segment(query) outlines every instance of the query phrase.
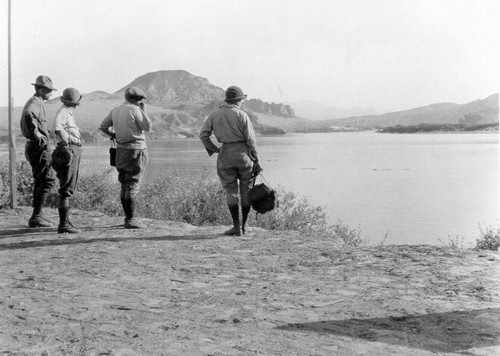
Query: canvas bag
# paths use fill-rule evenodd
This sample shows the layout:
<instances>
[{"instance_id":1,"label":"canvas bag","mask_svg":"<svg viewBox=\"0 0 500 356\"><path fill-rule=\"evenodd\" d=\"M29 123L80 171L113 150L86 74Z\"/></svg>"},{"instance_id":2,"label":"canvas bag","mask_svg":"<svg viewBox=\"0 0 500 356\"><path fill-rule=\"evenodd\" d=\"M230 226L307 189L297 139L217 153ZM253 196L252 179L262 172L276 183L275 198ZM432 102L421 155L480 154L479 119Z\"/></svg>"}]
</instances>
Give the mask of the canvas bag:
<instances>
[{"instance_id":1,"label":"canvas bag","mask_svg":"<svg viewBox=\"0 0 500 356\"><path fill-rule=\"evenodd\" d=\"M265 213L274 209L278 204L276 200L276 194L275 190L271 189L262 174L261 174L254 177L251 183L251 187L249 193L249 198L251 206L256 212L256 215ZM260 176L263 182L255 185L257 179Z\"/></svg>"}]
</instances>

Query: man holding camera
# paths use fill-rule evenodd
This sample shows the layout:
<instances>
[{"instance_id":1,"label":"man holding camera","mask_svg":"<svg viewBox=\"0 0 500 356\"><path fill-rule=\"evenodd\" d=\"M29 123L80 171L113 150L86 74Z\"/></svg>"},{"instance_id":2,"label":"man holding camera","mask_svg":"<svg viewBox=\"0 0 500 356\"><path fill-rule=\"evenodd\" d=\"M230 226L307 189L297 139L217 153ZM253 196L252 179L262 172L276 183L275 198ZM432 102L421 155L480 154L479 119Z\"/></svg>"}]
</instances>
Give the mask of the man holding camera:
<instances>
[{"instance_id":1,"label":"man holding camera","mask_svg":"<svg viewBox=\"0 0 500 356\"><path fill-rule=\"evenodd\" d=\"M145 136L144 132L149 132L151 129L151 120L146 113L144 101L146 97L145 93L137 87L130 87L126 89L124 94L126 102L119 106L114 108L102 122L99 128L105 134L116 140L117 145L116 156L116 168L118 172L118 179L121 184L120 198L125 215L124 227L128 229L135 228L142 228L143 226L135 217L137 196L141 179L145 171L148 161L148 155Z\"/></svg>"}]
</instances>

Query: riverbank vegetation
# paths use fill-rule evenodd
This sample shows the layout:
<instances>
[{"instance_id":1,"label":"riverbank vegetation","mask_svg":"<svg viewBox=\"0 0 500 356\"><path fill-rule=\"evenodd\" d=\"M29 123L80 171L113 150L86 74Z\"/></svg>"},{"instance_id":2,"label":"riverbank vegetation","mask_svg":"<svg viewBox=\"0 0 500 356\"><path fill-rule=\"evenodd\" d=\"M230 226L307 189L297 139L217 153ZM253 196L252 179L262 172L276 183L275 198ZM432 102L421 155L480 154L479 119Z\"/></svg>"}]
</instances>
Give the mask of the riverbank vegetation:
<instances>
[{"instance_id":1,"label":"riverbank vegetation","mask_svg":"<svg viewBox=\"0 0 500 356\"><path fill-rule=\"evenodd\" d=\"M158 175L143 183L138 199L138 216L153 219L179 221L198 226L230 225L231 221L222 187L216 177L208 178L202 175L186 175L177 173L169 175ZM310 204L307 199L280 187L274 187L277 191L279 207L268 213L256 215L252 209L249 219L250 226L259 227L270 230L292 230L307 234L329 236L350 246L357 246L367 243L368 239L362 236L360 229L352 228L340 221L333 225L328 223L325 208ZM116 170L110 167L107 172L85 174L80 176L76 192L71 199L71 208L76 209L101 212L111 216L123 215L119 195L120 186L116 179ZM32 197L32 183L31 168L27 162L22 161L18 163L17 185L18 205L30 206ZM7 205L9 201L9 188L8 165L4 163L0 165L0 205ZM47 198L47 205L56 209L58 200L56 187Z\"/></svg>"},{"instance_id":2,"label":"riverbank vegetation","mask_svg":"<svg viewBox=\"0 0 500 356\"><path fill-rule=\"evenodd\" d=\"M208 178L202 175L187 175L175 173L170 175L157 175L143 184L138 199L138 217L184 222L197 226L231 225L231 221L222 187L216 177ZM250 226L260 227L269 230L291 230L314 235L328 236L349 246L360 246L369 242L369 237L362 236L359 228L353 228L340 221L333 225L328 223L327 214L323 207L313 205L305 198L277 186L279 206L269 213L256 215L252 209L249 219ZM122 209L119 197L119 184L116 179L116 170L110 167L107 171L100 173L92 173L81 176L75 193L71 200L71 208L89 211L98 211L110 216L122 216ZM25 161L19 161L17 169L17 197L18 205L31 206L33 180L29 164ZM500 246L500 227L479 227L480 233L476 241L476 249L497 251ZM0 161L0 208L9 204L9 185L8 164ZM57 187L48 196L47 203L49 207L56 208L58 202ZM462 248L463 244L458 236L444 243L450 247Z\"/></svg>"},{"instance_id":3,"label":"riverbank vegetation","mask_svg":"<svg viewBox=\"0 0 500 356\"><path fill-rule=\"evenodd\" d=\"M473 125L457 124L431 124L424 123L416 125L399 125L386 127L382 128L377 131L379 133L416 133L439 132L457 132L464 131L462 132L481 131L498 131L499 123L493 123Z\"/></svg>"}]
</instances>

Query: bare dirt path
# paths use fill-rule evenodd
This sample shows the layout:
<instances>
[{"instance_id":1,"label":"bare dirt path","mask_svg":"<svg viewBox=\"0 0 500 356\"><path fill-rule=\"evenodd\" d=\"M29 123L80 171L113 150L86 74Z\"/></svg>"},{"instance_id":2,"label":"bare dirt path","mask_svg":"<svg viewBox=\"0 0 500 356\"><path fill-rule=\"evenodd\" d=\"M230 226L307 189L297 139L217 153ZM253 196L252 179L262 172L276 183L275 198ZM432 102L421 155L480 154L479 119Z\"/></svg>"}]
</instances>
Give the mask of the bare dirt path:
<instances>
[{"instance_id":1,"label":"bare dirt path","mask_svg":"<svg viewBox=\"0 0 500 356\"><path fill-rule=\"evenodd\" d=\"M0 209L0 355L259 355L500 355L500 257L497 252L453 249L434 246L383 246L360 248L346 248L328 239L291 232L255 231L252 236L228 237L221 235L224 227L199 228L178 222L142 220L148 227L141 230L123 230L122 219L89 212L77 212L71 220L84 231L77 235L58 235L54 229L27 229L30 208L14 210ZM48 210L48 215L57 221L56 210Z\"/></svg>"}]
</instances>

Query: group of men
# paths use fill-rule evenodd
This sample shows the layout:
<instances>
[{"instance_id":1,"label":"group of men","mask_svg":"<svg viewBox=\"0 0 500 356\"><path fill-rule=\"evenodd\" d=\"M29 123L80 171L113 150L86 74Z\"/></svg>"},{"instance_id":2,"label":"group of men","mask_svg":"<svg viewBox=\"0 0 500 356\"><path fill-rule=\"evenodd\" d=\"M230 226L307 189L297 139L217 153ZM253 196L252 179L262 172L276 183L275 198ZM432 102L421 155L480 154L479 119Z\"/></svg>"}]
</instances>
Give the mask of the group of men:
<instances>
[{"instance_id":1,"label":"group of men","mask_svg":"<svg viewBox=\"0 0 500 356\"><path fill-rule=\"evenodd\" d=\"M70 199L75 191L78 179L82 148L82 140L75 118L75 110L82 100L82 96L76 88L66 88L60 98L62 105L57 112L51 126L57 148L66 150L69 158L66 164L53 164L50 140L51 136L43 103L50 98L55 89L49 76L39 75L34 83L35 93L24 106L20 122L22 134L26 137L25 156L31 166L34 180L33 193L33 212L28 222L29 227L52 227L54 223L44 216L42 210L49 191L56 185L56 176L59 181L58 200L59 224L57 229L58 233L79 233L80 229L74 226L69 220L70 210ZM234 225L224 234L238 236L249 232L248 217L250 210L249 194L251 179L262 170L259 161L254 130L249 117L241 108L247 96L238 86L230 86L225 93L225 104L207 118L199 136L209 155L218 153L217 164L217 173L225 190L227 204ZM130 87L125 90L125 102L111 110L101 123L99 129L116 142L116 168L118 172L118 179L121 185L120 198L125 217L124 228L140 228L144 226L135 218L137 198L140 183L149 160L147 150L145 132L151 131L151 120L145 110L145 93L137 87ZM222 146L215 145L211 138L212 133ZM241 204L241 221L239 208Z\"/></svg>"}]
</instances>

